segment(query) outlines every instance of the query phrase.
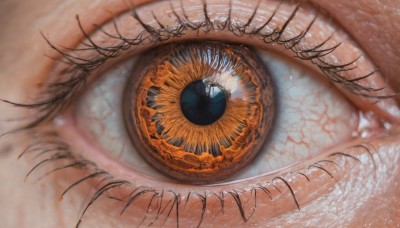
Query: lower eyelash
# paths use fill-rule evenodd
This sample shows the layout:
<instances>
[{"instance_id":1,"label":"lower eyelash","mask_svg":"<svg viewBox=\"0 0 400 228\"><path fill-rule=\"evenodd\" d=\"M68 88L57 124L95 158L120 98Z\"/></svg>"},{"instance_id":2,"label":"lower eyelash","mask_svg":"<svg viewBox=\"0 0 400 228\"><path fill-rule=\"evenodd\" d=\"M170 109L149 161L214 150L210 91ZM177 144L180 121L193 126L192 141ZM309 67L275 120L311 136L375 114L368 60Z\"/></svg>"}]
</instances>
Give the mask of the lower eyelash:
<instances>
[{"instance_id":1,"label":"lower eyelash","mask_svg":"<svg viewBox=\"0 0 400 228\"><path fill-rule=\"evenodd\" d=\"M75 169L84 171L82 176L68 186L60 195L60 201L68 193L79 185L87 184L91 183L88 188L94 191L88 202L83 201L81 205L85 205L76 225L77 228L81 224L86 213L101 196L107 197L108 199L115 200L123 204L120 210L121 215L126 213L127 209L135 206L135 201L146 195L150 195L147 208L140 225L147 221L149 226L157 222L161 219L161 215L166 215L165 221L170 218L174 217L179 228L179 211L184 210L187 204L193 200L201 203L201 208L199 212L199 222L197 228L201 225L208 207L207 201L211 197L216 197L220 206L220 212L224 214L225 200L233 199L237 207L243 222L248 222L257 209L257 203L260 196L257 192L265 194L266 199L272 200L279 197L284 190L276 186L280 182L289 190L293 202L298 210L301 210L297 197L292 187L291 182L282 175L276 176L262 183L258 183L249 189L233 189L229 190L223 189L218 192L208 193L201 193L191 191L184 195L172 190L166 189L157 190L147 186L135 186L128 181L113 177L110 173L98 168L95 163L82 158L73 153L70 147L56 132L48 131L39 131L31 130L24 133L31 135L32 141L20 154L18 158L28 158L32 160L38 160L26 175L26 179L42 169L46 170L34 181L36 183L53 174L71 169ZM351 161L361 162L357 157L345 151L330 153L326 159L320 160L311 164L307 167L291 172L292 175L298 175L304 177L309 184L314 180L306 173L313 169L326 173L329 176L336 182L338 181L326 164L332 164L335 169L343 169L343 166L339 165L336 160L341 158ZM348 149L360 148L369 154L376 169L376 165L373 154L377 151L370 143L362 142ZM111 193L111 191L123 187L128 187L129 193L122 195L115 193ZM156 215L150 218L149 214L150 208L156 203ZM250 201L255 203L252 207L247 209L243 204ZM250 198L244 196L246 192L250 192ZM168 203L163 205L164 200L168 200Z\"/></svg>"}]
</instances>

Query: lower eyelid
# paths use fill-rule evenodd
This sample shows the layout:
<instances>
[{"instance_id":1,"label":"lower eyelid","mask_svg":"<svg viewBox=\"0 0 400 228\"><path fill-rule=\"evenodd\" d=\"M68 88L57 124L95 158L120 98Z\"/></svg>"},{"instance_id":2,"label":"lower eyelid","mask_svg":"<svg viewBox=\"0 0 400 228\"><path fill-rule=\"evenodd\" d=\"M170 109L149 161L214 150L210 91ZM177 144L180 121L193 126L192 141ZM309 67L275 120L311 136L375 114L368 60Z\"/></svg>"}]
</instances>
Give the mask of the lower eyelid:
<instances>
[{"instance_id":1,"label":"lower eyelid","mask_svg":"<svg viewBox=\"0 0 400 228\"><path fill-rule=\"evenodd\" d=\"M310 205L315 205L317 201L330 206L329 202L337 202L338 193L342 192L341 199L352 193L345 191L347 185L351 185L353 190L361 191L356 197L369 197L361 193L370 191L388 175L380 167L385 166L389 169L396 169L390 161L400 161L400 156L396 151L396 143L399 139L398 130L393 130L393 135L384 132L370 139L357 139L350 143L333 149L322 154L310 161L301 162L290 170L278 171L272 174L239 183L232 183L228 185L214 185L193 187L188 185L178 185L174 187L148 179L144 180L148 185L144 186L135 184L142 182L125 174L112 171L115 177L104 179L105 175L87 180L71 189L63 198L67 199L71 193L80 195L81 200L85 199L85 204L91 200L82 194L90 190L90 196L102 187L118 178L129 179L130 177L134 181L109 190L92 205L83 220L91 218L90 214L98 210L107 215L120 213L130 199L135 196L140 197L130 204L118 221L127 224L136 224L144 218L142 217L133 222L132 214L146 214L149 203L154 193L165 194L162 200L164 207L178 196L179 202L179 220L189 222L195 226L200 221L205 196L206 203L202 224L216 223L227 219L234 224L242 224L249 218L248 224L258 224L262 222L271 221L279 216L299 209L303 212L310 210ZM76 169L64 170L56 174L61 182L57 184L60 193L72 184L81 178L100 171L92 166L88 169ZM175 226L176 222L175 213L175 207L166 207L165 211L157 218L155 224L160 224L168 217L168 224ZM362 198L354 199L349 197L348 203L351 207ZM147 222L151 222L155 215L149 212ZM53 166L60 167L60 163L56 163L46 166L46 170ZM111 164L101 164L108 169L113 169ZM152 212L157 211L157 206L155 202L152 208ZM28 157L35 157L33 153L24 155ZM223 202L224 213L222 213L221 198ZM61 140L68 140L65 134ZM173 212L168 215L170 208ZM360 184L364 188L357 188ZM242 209L244 214L240 214Z\"/></svg>"}]
</instances>

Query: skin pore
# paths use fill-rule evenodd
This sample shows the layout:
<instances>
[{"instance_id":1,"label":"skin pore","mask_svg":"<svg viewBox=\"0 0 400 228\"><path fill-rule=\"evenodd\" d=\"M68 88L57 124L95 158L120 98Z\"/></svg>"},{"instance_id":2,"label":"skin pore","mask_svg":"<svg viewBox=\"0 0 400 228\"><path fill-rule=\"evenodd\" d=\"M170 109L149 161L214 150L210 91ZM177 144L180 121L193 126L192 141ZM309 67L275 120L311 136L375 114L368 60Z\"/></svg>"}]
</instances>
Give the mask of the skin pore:
<instances>
[{"instance_id":1,"label":"skin pore","mask_svg":"<svg viewBox=\"0 0 400 228\"><path fill-rule=\"evenodd\" d=\"M88 1L36 0L32 1L6 0L0 3L0 67L0 98L16 101L25 101L29 91L43 79L52 66L52 60L46 57L49 48L39 31L43 31L53 42L67 47L76 45L82 35L76 28L75 15L79 14L81 21L95 21L98 25L108 21L111 17L127 10L126 2L121 0L103 1ZM400 131L394 122L390 136L374 139L371 143L378 148L379 159L375 160L377 169L371 169L371 163L362 163L345 178L338 180L334 189L307 203L298 211L294 208L287 213L265 220L260 219L260 223L249 223L254 226L300 226L341 227L346 226L395 227L400 224L400 163ZM11 144L4 145L4 141L0 141L0 227L74 227L82 209L81 195L73 193L60 202L58 196L65 188L62 182L63 175L56 175L35 184L34 181L23 181L27 172L32 168L33 163L25 160L17 160L17 156L24 148L17 143L24 140L23 136L15 135ZM400 50L397 46L400 42L400 2L387 0L378 1L368 0L353 1L343 0L314 0L314 4L328 12L352 37L369 57L396 92L400 87ZM86 216L82 227L116 227L127 223L118 223L118 216L110 212L110 208L98 206ZM0 120L15 116L21 116L22 110L13 108L9 105L0 103ZM10 128L7 122L0 122L0 132ZM213 225L226 224L224 220L213 220ZM180 226L185 227L186 220L182 219ZM262 213L258 212L254 219L260 218ZM149 1L135 0L135 4ZM78 191L85 193L85 189L81 187ZM176 225L171 221L170 226Z\"/></svg>"}]
</instances>

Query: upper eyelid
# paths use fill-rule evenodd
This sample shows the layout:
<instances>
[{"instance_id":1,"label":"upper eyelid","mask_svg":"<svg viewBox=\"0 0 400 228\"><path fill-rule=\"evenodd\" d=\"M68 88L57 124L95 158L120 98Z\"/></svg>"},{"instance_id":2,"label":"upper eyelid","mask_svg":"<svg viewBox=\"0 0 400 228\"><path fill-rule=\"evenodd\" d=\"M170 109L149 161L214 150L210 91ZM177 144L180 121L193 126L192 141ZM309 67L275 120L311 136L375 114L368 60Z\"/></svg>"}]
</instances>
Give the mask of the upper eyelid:
<instances>
[{"instance_id":1,"label":"upper eyelid","mask_svg":"<svg viewBox=\"0 0 400 228\"><path fill-rule=\"evenodd\" d=\"M41 117L23 127L34 127L47 120L48 120L56 114L56 111L62 109L68 105L69 101L65 98L74 96L73 91L69 88L60 92L58 92L61 85L68 84L68 76L72 76L65 73L71 70L60 64L53 64L57 66L53 69L53 73L50 72L46 79L40 80L51 85L48 87L40 88L38 91L40 99L36 99L35 103L24 104L7 101L6 102L22 107L33 109L35 109ZM391 99L381 99L377 102L364 97L360 97L356 98L357 101L361 100L362 104L368 107L366 110L371 109L374 107L378 107L380 115L381 114L390 121L400 121L400 112L395 101L389 97L394 95L389 88L384 98L388 97ZM79 58L78 51L73 49L79 49L79 45L74 48L69 48L62 50L61 46L54 45L47 37L45 32L42 36L45 38L52 49L60 52L59 54L70 55ZM81 38L82 40L81 45L85 41L83 33L87 33L87 37L91 38L97 33L102 30L92 30L89 32L90 28L95 28L91 24L85 23L86 26L81 28ZM100 28L104 27L115 21L115 17L111 20L107 20ZM89 76L91 73L88 68L84 69L85 73L84 77ZM67 79L62 80L62 75L67 76ZM58 55L57 59L63 61L61 57ZM124 13L116 16L121 17L125 14ZM80 28L79 26L75 26L75 30ZM99 63L96 58L92 63L95 62ZM386 85L385 81L379 83ZM74 86L79 87L79 82ZM107 58L99 62L105 62ZM131 10L127 12L131 15ZM203 9L203 13L207 12ZM48 81L49 77L52 81ZM319 20L320 18L315 19Z\"/></svg>"},{"instance_id":2,"label":"upper eyelid","mask_svg":"<svg viewBox=\"0 0 400 228\"><path fill-rule=\"evenodd\" d=\"M62 56L61 61L69 61L72 66L85 74L90 75L91 71L110 59L119 56L125 49L129 49L132 46L139 46L144 40L129 39L120 35L115 18L111 20L114 30L114 36L111 32L103 30L105 25L97 26L97 30L90 33L86 31L87 27L82 25L77 16L78 26L81 32L83 40L80 47L74 48L63 49L53 44L43 33L43 36L52 49L56 50ZM329 74L333 72L335 82L344 84L352 92L368 98L370 96L368 93L375 90L380 92L381 87L375 88L361 85L358 82L363 80L348 80L337 76L334 70L345 71L349 68L349 63L358 61L357 57L355 60L341 64L335 66L322 62L322 71ZM319 54L322 56L328 55L342 45L339 43L327 47L323 45L332 38L328 37L323 43L305 51L298 48L294 53L299 57L311 61L316 60ZM142 35L147 35L147 39L153 39L160 38L160 31L172 37L176 36L175 31L171 31L167 29L153 27L142 20L140 14L135 11L139 8L134 8L133 11L127 11L141 24L143 30L136 38ZM178 30L194 30L196 29L201 30L205 26L212 26L212 30L218 31L218 28L211 19L207 16L207 4L203 4L204 21L197 28L193 28L194 24L188 20L182 12L178 12L173 10L175 17L178 17L177 13L182 13L181 18L176 18L176 20L186 20L183 29L178 27ZM284 46L288 44L286 41L291 40L282 36L288 26L290 28L291 19L296 18L297 8L295 8L281 28L277 27L275 31L275 37L269 37ZM112 46L106 46L102 47L92 40L92 35L98 32L103 32L103 34L122 43ZM310 23L308 27L304 29L304 34L299 34L294 37L294 41L300 43L309 30L314 24L315 21L320 19L317 13L314 18ZM69 93L62 94L58 96L43 101L43 109L47 109L52 106L57 103L56 100L63 96L68 97ZM98 56L92 60L81 57L79 52L83 52L86 50L94 50ZM233 32L239 32L246 33L245 27L252 23L253 17L258 9L254 9L252 17L248 18L247 24L238 27ZM382 95L371 95L371 97L382 98L390 98L394 95L389 92ZM370 73L358 76L361 79L368 78L378 72L372 71ZM281 5L280 3L268 20L272 20ZM225 22L230 22L224 26L236 26L232 23L231 18L227 18ZM61 80L62 84L69 80ZM48 91L46 93L51 94L53 93ZM59 81L54 83L56 86Z\"/></svg>"}]
</instances>

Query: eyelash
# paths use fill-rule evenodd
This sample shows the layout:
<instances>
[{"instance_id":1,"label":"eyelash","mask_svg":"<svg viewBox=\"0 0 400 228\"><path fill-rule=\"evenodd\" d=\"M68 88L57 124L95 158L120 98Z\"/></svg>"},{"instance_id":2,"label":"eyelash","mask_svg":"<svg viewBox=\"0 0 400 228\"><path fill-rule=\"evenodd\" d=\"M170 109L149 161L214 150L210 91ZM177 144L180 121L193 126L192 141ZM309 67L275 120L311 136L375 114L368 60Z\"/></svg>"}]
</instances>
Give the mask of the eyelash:
<instances>
[{"instance_id":1,"label":"eyelash","mask_svg":"<svg viewBox=\"0 0 400 228\"><path fill-rule=\"evenodd\" d=\"M133 8L132 15L142 26L144 30L134 39L124 38L119 31L118 26L114 20L113 21L115 31L119 37L110 34L99 26L97 28L110 38L119 40L121 43L115 46L101 47L91 40L90 35L84 30L78 15L76 19L80 30L89 43L80 43L87 47L82 49L65 48L65 52L56 46L42 33L42 35L50 47L61 55L63 59L54 59L66 64L71 67L64 69L60 76L65 75L70 76L67 80L47 85L46 91L42 95L49 98L33 104L23 104L2 100L4 102L24 108L33 109L42 114L39 118L26 126L24 129L36 127L53 116L53 114L62 109L69 104L78 90L84 86L92 72L109 60L120 56L122 52L134 46L140 46L147 40L151 42L154 46L175 37L182 37L187 30L208 32L211 31L221 31L227 28L233 35L238 36L246 35L250 37L257 37L267 43L276 43L293 52L298 59L309 61L315 65L334 83L340 84L352 93L364 97L380 99L386 99L391 98L396 95L388 95L382 96L368 94L371 92L378 92L385 88L372 88L358 84L358 81L363 80L373 75L378 71L374 70L366 75L359 76L353 79L347 79L339 73L353 70L357 67L352 66L361 56L348 63L337 65L325 62L321 57L327 56L337 49L342 43L334 45L329 48L321 49L334 35L334 33L321 43L312 48L304 50L298 49L297 46L306 35L319 15L317 14L306 29L298 35L289 39L283 39L282 36L285 30L294 17L301 4L298 4L286 22L282 26L277 28L271 33L267 34L263 34L261 30L269 24L277 13L281 4L278 5L274 12L266 22L260 27L249 32L245 30L251 23L256 13L261 0L260 0L248 22L241 26L233 23L231 17L232 7L232 0L230 4L229 14L225 22L216 24L208 17L206 0L203 4L204 21L197 24L192 23L183 11L183 18L175 11L171 1L171 9L181 25L175 28L166 27L153 15L154 19L158 22L161 28L155 28L143 22ZM69 53L88 51L95 50L99 56L92 59L83 59Z\"/></svg>"},{"instance_id":2,"label":"eyelash","mask_svg":"<svg viewBox=\"0 0 400 228\"><path fill-rule=\"evenodd\" d=\"M18 159L30 155L34 160L48 153L56 152L52 155L42 159L33 166L25 176L25 180L41 167L61 161L71 161L60 166L56 166L38 177L35 182L37 182L50 175L71 168L75 168L80 170L84 170L86 175L80 178L68 186L60 195L60 201L69 192L74 188L86 182L93 181L92 187L95 191L81 213L76 228L80 225L83 217L87 211L99 197L106 194L111 190L124 186L130 186L131 192L123 196L105 195L110 199L125 203L120 212L121 215L141 197L147 194L152 194L147 209L142 222L146 220L151 206L155 198L157 201L157 216L149 225L156 222L159 217L166 209L168 212L164 222L171 216L171 213L175 207L176 213L177 228L179 225L179 211L180 205L184 199L184 206L188 203L190 199L196 198L201 201L201 213L199 222L197 227L200 227L207 208L207 199L210 197L217 197L220 204L220 209L223 214L225 202L230 195L235 202L244 223L248 221L257 208L257 191L265 193L270 201L278 197L283 191L275 185L277 181L281 181L288 189L295 204L297 209L300 210L300 205L289 181L283 176L275 176L271 180L260 183L248 190L243 189L221 190L217 193L201 193L188 191L187 195L182 195L174 191L165 189L159 190L143 185L135 187L128 181L114 178L111 174L97 167L95 163L78 156L70 150L69 145L63 141L57 133L52 131L44 132L30 132L30 136L33 138L32 142L18 157ZM349 148L342 152L335 152L328 155L327 157L333 160L327 159L320 160L311 164L307 167L288 173L291 175L302 175L309 184L312 180L307 174L312 169L316 169L328 175L337 182L337 180L330 170L323 164L332 164L338 169L343 168L345 160L341 160L337 161L340 157L361 163L360 159L345 151L357 148L368 153L376 170L375 156L376 150L372 144L361 142ZM245 199L240 195L249 191L254 202L254 206L247 213L243 204L252 199ZM172 197L164 207L162 206L163 197L169 193Z\"/></svg>"},{"instance_id":3,"label":"eyelash","mask_svg":"<svg viewBox=\"0 0 400 228\"><path fill-rule=\"evenodd\" d=\"M346 64L335 65L324 62L321 58L330 54L339 47L341 43L322 49L324 45L328 43L334 34L320 44L305 50L300 50L297 45L302 41L318 16L317 13L307 29L291 39L285 40L282 36L286 28L295 16L300 4L295 9L282 27L278 27L271 34L263 34L261 30L268 25L279 10L280 4L266 23L260 27L251 31L246 30L251 23L258 9L259 2L248 22L243 25L236 24L232 21L231 14L233 7L231 2L228 16L225 22L215 23L208 17L207 8L207 3L203 1L204 22L194 24L183 11L183 17L176 12L171 1L171 9L181 25L175 28L166 27L153 15L161 28L155 28L143 22L134 9L131 14L142 26L144 30L134 39L125 38L119 32L117 23L113 20L115 31L119 36L115 36L105 31L100 26L96 27L107 36L120 41L118 45L106 47L101 47L95 44L84 29L78 16L77 23L83 35L90 43L80 43L87 47L83 49L68 49L62 50L50 42L43 33L42 35L49 45L63 57L61 61L69 66L63 71L62 75L67 75L67 80L52 83L47 85L43 96L52 97L33 104L21 104L5 100L1 101L23 108L35 110L35 120L20 128L5 134L10 134L29 131L35 134L33 142L20 154L19 158L32 154L35 159L50 154L51 155L41 160L27 173L26 178L41 167L60 161L72 161L66 165L57 167L42 175L39 180L53 173L72 168L86 170L87 175L73 183L61 194L60 199L77 185L95 180L97 187L107 181L107 183L98 188L93 195L81 214L77 227L79 226L85 213L98 198L110 190L132 184L127 181L114 178L111 174L98 168L95 163L78 156L69 147L56 132L38 131L35 129L71 103L78 91L83 87L94 70L109 60L120 56L123 51L142 44L146 41L150 41L154 46L167 41L172 38L183 36L186 31L219 31L227 29L236 36L242 36L257 37L267 43L276 43L293 52L297 58L311 62L317 66L332 82L340 84L353 93L361 96L382 99L389 98L394 96L374 96L367 93L381 90L384 88L370 88L357 83L358 81L374 75L375 71L350 80L340 76L341 72L354 70L351 65L356 62L359 58ZM177 223L179 227L179 206L183 196L173 191L157 190L144 186L139 186L126 196L121 198L111 196L107 198L126 202L120 214L133 204L135 200L146 194L153 194L149 203L148 210L152 204L154 199L157 199L157 216L152 223L157 220L159 215L168 210L168 219L175 206ZM271 180L250 189L255 204L250 213L246 213L242 203L241 193L247 190L233 189L229 191L221 190L219 194L212 194L219 199L222 213L224 209L225 195L231 196L235 201L244 222L248 221L256 208L257 191L265 192L271 200L274 195L269 188L264 186L270 186L280 193L280 189L275 186L273 182L280 181L288 188L297 207L300 211L300 206L289 182L282 176L276 176ZM189 192L186 196L185 204L195 196L201 201L202 206L200 220L197 227L201 225L207 206L207 199L210 195L193 192ZM331 163L340 168L334 160L320 160L305 169L309 170L315 168L335 179L331 172L322 163ZM89 51L95 50L99 56L92 59L82 59L72 54L76 52ZM342 152L337 152L328 156L348 158L360 162L358 158L348 153ZM374 148L368 144L362 143L356 146L363 149L373 157ZM173 197L166 206L158 205L168 191ZM308 182L312 181L305 173L298 171L297 175L304 176Z\"/></svg>"}]
</instances>

